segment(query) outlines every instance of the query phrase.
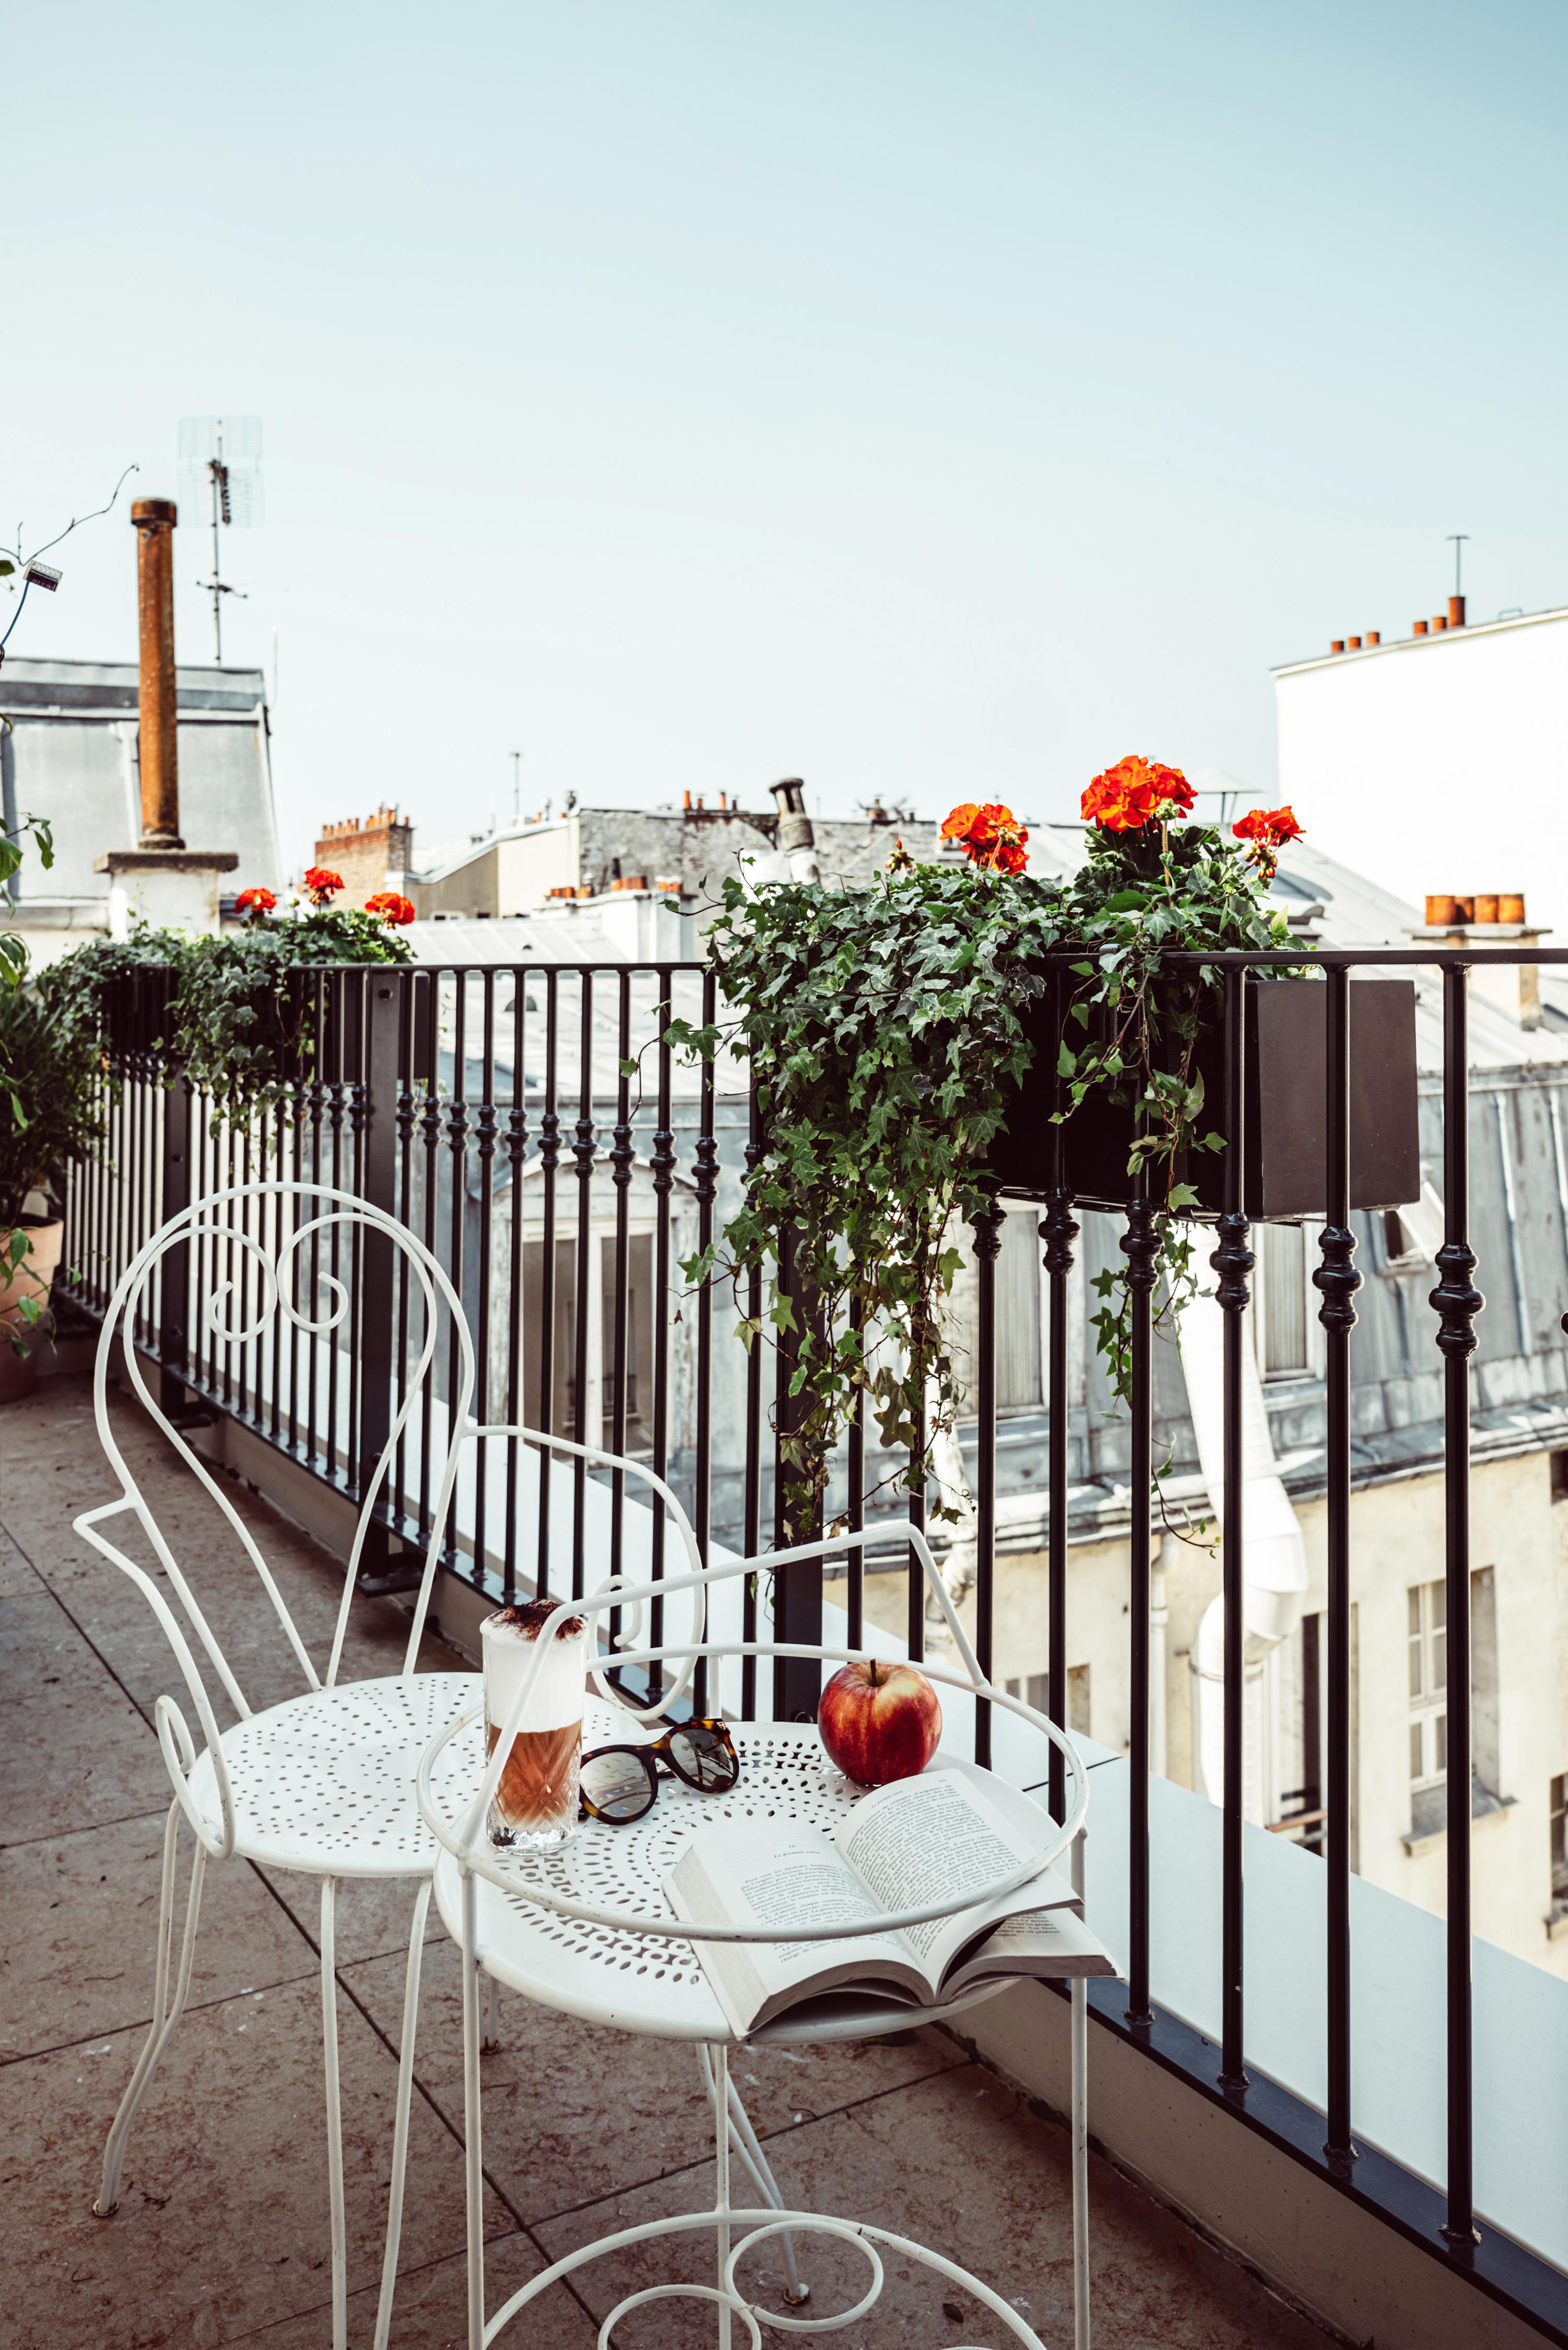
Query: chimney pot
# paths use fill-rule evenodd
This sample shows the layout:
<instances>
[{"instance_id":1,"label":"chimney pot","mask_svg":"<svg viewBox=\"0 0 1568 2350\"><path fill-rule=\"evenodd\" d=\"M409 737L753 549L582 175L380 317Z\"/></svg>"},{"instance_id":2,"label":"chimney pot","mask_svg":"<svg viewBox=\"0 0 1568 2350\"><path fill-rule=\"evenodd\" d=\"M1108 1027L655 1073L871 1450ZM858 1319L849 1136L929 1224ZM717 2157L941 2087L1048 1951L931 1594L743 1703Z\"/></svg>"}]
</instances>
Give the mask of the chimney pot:
<instances>
[{"instance_id":1,"label":"chimney pot","mask_svg":"<svg viewBox=\"0 0 1568 2350\"><path fill-rule=\"evenodd\" d=\"M1445 632L1449 622L1444 615L1433 616L1430 626L1432 633Z\"/></svg>"},{"instance_id":2,"label":"chimney pot","mask_svg":"<svg viewBox=\"0 0 1568 2350\"><path fill-rule=\"evenodd\" d=\"M1366 637L1366 643L1368 648L1378 646L1380 642L1380 630L1368 630Z\"/></svg>"},{"instance_id":3,"label":"chimney pot","mask_svg":"<svg viewBox=\"0 0 1568 2350\"><path fill-rule=\"evenodd\" d=\"M1346 640L1348 650L1360 650L1362 646L1362 638L1358 635L1353 635Z\"/></svg>"},{"instance_id":4,"label":"chimney pot","mask_svg":"<svg viewBox=\"0 0 1568 2350\"><path fill-rule=\"evenodd\" d=\"M1499 899L1497 893L1478 893L1473 899L1472 922L1477 925L1495 925L1499 920Z\"/></svg>"},{"instance_id":5,"label":"chimney pot","mask_svg":"<svg viewBox=\"0 0 1568 2350\"><path fill-rule=\"evenodd\" d=\"M1433 929L1451 927L1459 921L1458 900L1450 894L1429 894L1425 900L1427 928Z\"/></svg>"},{"instance_id":6,"label":"chimney pot","mask_svg":"<svg viewBox=\"0 0 1568 2350\"><path fill-rule=\"evenodd\" d=\"M1466 598L1461 595L1455 595L1449 598L1447 626L1451 629L1463 628L1466 624Z\"/></svg>"},{"instance_id":7,"label":"chimney pot","mask_svg":"<svg viewBox=\"0 0 1568 2350\"><path fill-rule=\"evenodd\" d=\"M1501 923L1523 927L1526 921L1525 899L1522 893L1500 893L1498 899L1498 919Z\"/></svg>"},{"instance_id":8,"label":"chimney pot","mask_svg":"<svg viewBox=\"0 0 1568 2350\"><path fill-rule=\"evenodd\" d=\"M172 533L178 518L175 502L162 498L145 498L132 503L130 515L138 536L139 696L139 756L141 806L141 847L152 848L182 848L179 827L176 667L174 648Z\"/></svg>"},{"instance_id":9,"label":"chimney pot","mask_svg":"<svg viewBox=\"0 0 1568 2350\"><path fill-rule=\"evenodd\" d=\"M1345 650L1345 643L1344 639L1332 639L1331 644L1331 654L1342 654Z\"/></svg>"},{"instance_id":10,"label":"chimney pot","mask_svg":"<svg viewBox=\"0 0 1568 2350\"><path fill-rule=\"evenodd\" d=\"M1423 636L1428 633L1428 622L1425 619L1417 619L1413 624L1413 634L1417 636Z\"/></svg>"}]
</instances>

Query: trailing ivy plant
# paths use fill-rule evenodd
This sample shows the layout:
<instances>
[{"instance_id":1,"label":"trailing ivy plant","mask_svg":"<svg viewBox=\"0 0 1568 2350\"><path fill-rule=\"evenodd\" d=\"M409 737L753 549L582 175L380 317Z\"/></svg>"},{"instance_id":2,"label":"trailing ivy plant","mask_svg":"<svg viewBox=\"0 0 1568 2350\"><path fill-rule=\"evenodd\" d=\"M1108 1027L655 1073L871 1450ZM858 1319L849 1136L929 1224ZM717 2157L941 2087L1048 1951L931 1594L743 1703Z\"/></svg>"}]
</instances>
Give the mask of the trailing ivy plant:
<instances>
[{"instance_id":1,"label":"trailing ivy plant","mask_svg":"<svg viewBox=\"0 0 1568 2350\"><path fill-rule=\"evenodd\" d=\"M313 867L306 877L311 905L277 917L273 892L248 890L235 902L246 926L213 938L139 927L126 942L94 941L63 960L56 970L71 1003L88 1006L99 1035L109 1045L107 1022L114 983L140 974L169 973L166 999L158 1011L159 1034L148 1042L164 1054L170 1077L179 1069L208 1095L215 1119L242 1125L291 1094L314 1064L317 993L308 974L327 965L406 963L412 956L398 930L415 916L409 900L388 892L378 912L333 908L331 899L344 886L337 877Z\"/></svg>"},{"instance_id":2,"label":"trailing ivy plant","mask_svg":"<svg viewBox=\"0 0 1568 2350\"><path fill-rule=\"evenodd\" d=\"M727 1277L742 1309L742 1339L783 1350L787 1406L779 1433L786 1523L798 1536L825 1492L832 1455L854 1410L861 1408L908 1464L882 1482L925 1490L936 1430L957 1414L961 1387L948 1334L946 1303L962 1258L955 1231L996 1211L987 1158L1031 1071L1050 957L1068 954L1068 1014L1057 1047L1064 1118L1096 1093L1134 1113L1129 1173L1144 1166L1169 1316L1194 1278L1184 1214L1198 1194L1178 1173L1184 1153L1224 1147L1206 1123L1195 1045L1222 984L1218 972L1161 970L1161 949L1254 949L1286 943L1285 918L1264 903L1276 846L1298 831L1288 809L1252 820L1245 852L1208 826L1171 823L1193 800L1178 771L1130 759L1095 781L1084 802L1092 827L1085 866L1064 886L1027 875L1026 833L1004 807L965 805L942 827L968 862L919 865L898 847L885 871L863 888L729 879L707 948L732 1018L725 1026L672 1023L670 1041L711 1059L724 1042L749 1059L757 1088L763 1147L720 1242L682 1266L691 1283ZM1126 1274L1102 1273L1096 1334L1118 1397L1129 1391ZM759 1315L748 1310L753 1275L767 1304Z\"/></svg>"}]
</instances>

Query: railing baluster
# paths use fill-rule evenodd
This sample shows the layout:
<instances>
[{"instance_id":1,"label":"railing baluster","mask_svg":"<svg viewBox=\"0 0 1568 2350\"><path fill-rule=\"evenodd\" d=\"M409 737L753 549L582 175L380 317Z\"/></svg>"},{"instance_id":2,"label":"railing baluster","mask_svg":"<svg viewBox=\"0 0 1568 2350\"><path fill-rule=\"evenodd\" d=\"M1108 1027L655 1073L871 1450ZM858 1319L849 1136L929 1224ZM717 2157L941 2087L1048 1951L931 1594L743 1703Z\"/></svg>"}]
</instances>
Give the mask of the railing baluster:
<instances>
[{"instance_id":1,"label":"railing baluster","mask_svg":"<svg viewBox=\"0 0 1568 2350\"><path fill-rule=\"evenodd\" d=\"M1130 1610L1129 1901L1129 2022L1140 2028L1152 2022L1149 1992L1149 1688L1151 1575L1152 1437L1152 1295L1158 1278L1158 1244L1147 1188L1147 1159L1140 1153L1121 1247L1127 1264L1130 1358Z\"/></svg>"},{"instance_id":2,"label":"railing baluster","mask_svg":"<svg viewBox=\"0 0 1568 2350\"><path fill-rule=\"evenodd\" d=\"M311 1181L319 1187L322 1170L322 1124L327 1091L325 1073L326 1029L325 1008L325 976L318 972L313 975L311 1077L310 1088ZM308 1330L306 1335L308 1360L306 1461L314 1466L320 1458L320 1432L318 1417L320 1339ZM320 1234L312 1231L309 1245L307 1320L313 1323L320 1318ZM310 1221L314 1221L315 1203L311 1203ZM326 1465L330 1475L330 1455Z\"/></svg>"},{"instance_id":3,"label":"railing baluster","mask_svg":"<svg viewBox=\"0 0 1568 2350\"><path fill-rule=\"evenodd\" d=\"M527 981L524 970L513 970L513 1071L507 1140L510 1215L509 1300L505 1415L508 1426L522 1422L522 1333L524 1301L524 1176L527 1134L525 1074ZM514 1601L517 1586L518 1487L521 1461L521 1439L506 1439L505 1524L503 1595L507 1605ZM548 1462L541 1459L540 1474L547 1474Z\"/></svg>"},{"instance_id":4,"label":"railing baluster","mask_svg":"<svg viewBox=\"0 0 1568 2350\"><path fill-rule=\"evenodd\" d=\"M469 973L465 967L453 970L453 1019L452 1080L446 1121L451 1196L448 1221L447 1270L460 1309L464 1315L466 1184L469 1128L467 1022ZM454 1315L449 1335L444 1444L447 1449L457 1441L457 1399L461 1378L461 1342ZM458 1509L451 1512L446 1544L455 1565L461 1562L461 1544L458 1539Z\"/></svg>"},{"instance_id":5,"label":"railing baluster","mask_svg":"<svg viewBox=\"0 0 1568 2350\"><path fill-rule=\"evenodd\" d=\"M546 973L545 1108L541 1125L542 1263L539 1311L540 1401L537 1425L545 1433L554 1433L556 1174L560 1146L560 1123L557 1103L558 973L554 968ZM550 1590L550 1544L554 1454L545 1447L540 1456L535 1594L543 1598Z\"/></svg>"},{"instance_id":6,"label":"railing baluster","mask_svg":"<svg viewBox=\"0 0 1568 2350\"><path fill-rule=\"evenodd\" d=\"M990 1679L992 1659L996 1477L995 1268L1002 1243L1003 1211L997 1208L975 1220L974 1237L978 1287L977 1465L975 1493L976 1517L976 1609L975 1654L983 1674ZM973 1756L977 1763L989 1769L992 1760L992 1709L987 1701L976 1700Z\"/></svg>"},{"instance_id":7,"label":"railing baluster","mask_svg":"<svg viewBox=\"0 0 1568 2350\"><path fill-rule=\"evenodd\" d=\"M865 1530L865 1390L858 1390L852 1403L847 1428L847 1486L846 1514L848 1530L854 1534ZM857 1544L849 1550L846 1563L847 1643L853 1649L864 1646L865 1546ZM858 1339L864 1328L863 1308L858 1296L851 1301L849 1318L850 1330ZM761 1312L760 1275L756 1275L757 1304L750 1309L754 1314Z\"/></svg>"},{"instance_id":8,"label":"railing baluster","mask_svg":"<svg viewBox=\"0 0 1568 2350\"><path fill-rule=\"evenodd\" d=\"M747 1353L745 1385L745 1447L742 1493L742 1555L754 1559L761 1550L763 1451L763 1367L766 1345L758 1329L763 1311L763 1282L760 1269L754 1267L748 1275L746 1314L755 1334ZM748 1138L743 1159L748 1179L762 1159L763 1149L758 1094L753 1072L748 1085ZM742 1641L757 1640L758 1604L757 1575L747 1575L742 1589ZM748 1721L756 1718L756 1659L747 1657L742 1664L742 1716Z\"/></svg>"},{"instance_id":9,"label":"railing baluster","mask_svg":"<svg viewBox=\"0 0 1568 2350\"><path fill-rule=\"evenodd\" d=\"M603 1445L602 1399L589 1396L590 1336L590 1302L601 1287L593 1276L603 1268L592 1261L598 1245L592 1225L592 1183L596 1156L593 1035L593 972L586 966L579 971L579 1060L576 1139L573 1146L578 1186L575 1293L574 1400L574 1439L578 1444ZM586 1553L587 1464L579 1456L573 1459L572 1597L583 1595Z\"/></svg>"},{"instance_id":10,"label":"railing baluster","mask_svg":"<svg viewBox=\"0 0 1568 2350\"><path fill-rule=\"evenodd\" d=\"M711 1504L711 1424L712 1285L711 1278L702 1284L696 1300L697 1335L697 1412L693 1528L703 1565L709 1561ZM715 1119L716 1080L713 1061L705 1058L701 1064L699 1125L694 1168L699 1222L698 1251L704 1253L712 1241L714 1203L717 1191ZM707 1659L700 1659L692 1679L692 1701L696 1714L706 1715L709 1702ZM704 972L701 995L701 1025L710 1028L716 1019L716 979Z\"/></svg>"},{"instance_id":11,"label":"railing baluster","mask_svg":"<svg viewBox=\"0 0 1568 2350\"><path fill-rule=\"evenodd\" d=\"M671 1258L671 1201L677 1160L672 1119L672 1054L666 1036L673 1014L672 971L665 965L658 972L659 1000L656 1009L657 1045L657 1121L651 1157L651 1181L656 1205L653 1297L651 1301L654 1385L652 1441L652 1464L656 1474L666 1478L669 1467L670 1330ZM666 1519L663 1502L654 1495L651 1502L650 1565L652 1580L661 1579L665 1572ZM665 1637L663 1599L655 1598L650 1605L649 1645L658 1648ZM662 1680L663 1666L649 1668Z\"/></svg>"},{"instance_id":12,"label":"railing baluster","mask_svg":"<svg viewBox=\"0 0 1568 2350\"><path fill-rule=\"evenodd\" d=\"M350 1178L345 1187L358 1198L367 1197L366 1135L372 993L370 970L364 970L350 982L339 979L338 1010L344 1031L345 1065L350 1073L345 1086L348 1102ZM375 1326L365 1297L366 1264L363 1231L356 1222L347 1232L350 1285L348 1387L346 1428L346 1471L354 1500L363 1503L374 1461L367 1461L362 1420L365 1373L364 1350ZM369 1196L389 1207L389 1153L377 1152L388 1196L380 1198L381 1183ZM373 1534L369 1544L379 1549L379 1564L384 1572L387 1560L384 1536L377 1544ZM378 1307L389 1314L389 1292L378 1296ZM382 1367L386 1361L386 1332L383 1321L379 1352ZM372 1563L361 1553L362 1569Z\"/></svg>"},{"instance_id":13,"label":"railing baluster","mask_svg":"<svg viewBox=\"0 0 1568 2350\"><path fill-rule=\"evenodd\" d=\"M1044 1243L1044 1264L1049 1279L1048 1393L1048 1603L1047 1708L1050 1720L1060 1730L1067 1728L1067 1669L1066 1612L1070 1446L1070 1280L1078 1226L1072 1214L1072 1194L1066 1181L1063 1126L1053 1122L1050 1140L1046 1211L1038 1232ZM1052 1745L1048 1765L1047 1794L1051 1815L1059 1822L1065 1818L1065 1763L1059 1749ZM1069 995L1060 972L1054 976L1051 1035L1059 1038L1064 1027ZM1058 1074L1053 1083L1053 1114L1064 1108L1064 1083Z\"/></svg>"},{"instance_id":14,"label":"railing baluster","mask_svg":"<svg viewBox=\"0 0 1568 2350\"><path fill-rule=\"evenodd\" d=\"M494 1098L495 1011L493 970L486 969L481 975L482 1045L481 1099L477 1120L476 1148L480 1177L479 1229L476 1276L476 1376L473 1413L483 1426L492 1419L491 1338L491 1298L493 1280L493 1165L497 1146L498 1116ZM488 1440L480 1439L473 1444L474 1506L473 1554L476 1579L483 1578L486 1561Z\"/></svg>"},{"instance_id":15,"label":"railing baluster","mask_svg":"<svg viewBox=\"0 0 1568 2350\"><path fill-rule=\"evenodd\" d=\"M1446 1761L1448 2214L1443 2234L1455 2251L1469 2251L1479 2239L1474 2226L1470 1879L1471 1791L1469 1493L1469 1359L1478 1339L1472 1324L1486 1302L1471 1280L1478 1261L1469 1241L1468 968L1458 963L1444 971L1443 1135L1445 1237L1436 1261L1441 1280L1428 1300L1440 1317L1437 1343L1444 1357L1446 1617L1447 1620L1447 1756Z\"/></svg>"},{"instance_id":16,"label":"railing baluster","mask_svg":"<svg viewBox=\"0 0 1568 2350\"><path fill-rule=\"evenodd\" d=\"M1325 1075L1325 1222L1320 1243L1322 1261L1312 1276L1324 1299L1318 1316L1326 1333L1325 1425L1328 1626L1327 1953L1328 2136L1324 2150L1335 2165L1347 2166L1355 2153L1351 2137L1350 1752L1350 1336L1356 1319L1354 1298L1362 1279L1354 1264L1355 1237L1349 1223L1349 972L1342 964L1327 972Z\"/></svg>"},{"instance_id":17,"label":"railing baluster","mask_svg":"<svg viewBox=\"0 0 1568 2350\"><path fill-rule=\"evenodd\" d=\"M415 1124L420 1105L416 1091L418 1035L421 1007L428 1006L430 983L421 972L404 971L397 975L399 1013L398 1032L399 1065L397 1126L398 1218L406 1230L413 1231L413 1168ZM394 1342L395 1417L401 1415L408 1393L413 1278L410 1264L402 1248L396 1252L398 1262L397 1318ZM407 1464L407 1426L398 1437L390 1499L392 1522L405 1536L408 1518Z\"/></svg>"},{"instance_id":18,"label":"railing baluster","mask_svg":"<svg viewBox=\"0 0 1568 2350\"><path fill-rule=\"evenodd\" d=\"M917 1662L924 1659L926 1581L919 1557L911 1542L906 1550L906 1640L909 1656ZM924 1406L924 1364L918 1362L916 1389L922 1401L913 1416L915 1440L912 1460L923 1460L928 1431ZM909 1524L924 1534L927 1521L927 1501L923 1471L909 1496L907 1515Z\"/></svg>"},{"instance_id":19,"label":"railing baluster","mask_svg":"<svg viewBox=\"0 0 1568 2350\"><path fill-rule=\"evenodd\" d=\"M345 1189L342 1159L344 1119L346 1107L344 989L342 973L335 972L327 973L326 996L331 1079L327 1089L331 1161L330 1184L335 1189ZM335 1483L351 1475L351 1454L344 1446L339 1424L340 1347L337 1324L327 1335L327 1457L329 1474ZM342 1279L342 1227L335 1222L328 1226L330 1276L335 1283ZM329 1314L335 1317L340 1299L334 1289Z\"/></svg>"},{"instance_id":20,"label":"railing baluster","mask_svg":"<svg viewBox=\"0 0 1568 2350\"><path fill-rule=\"evenodd\" d=\"M1230 969L1224 978L1224 1208L1219 1222L1219 1243L1209 1260L1218 1278L1215 1299L1224 1316L1222 1377L1223 1477L1222 1568L1224 1607L1224 1788L1222 1833L1221 2009L1222 2013L1220 2085L1230 2092L1245 2089L1243 1996L1244 1731L1244 1494L1245 1472L1243 1388L1248 1277L1256 1261L1249 1245L1244 1120L1247 993L1245 972Z\"/></svg>"},{"instance_id":21,"label":"railing baluster","mask_svg":"<svg viewBox=\"0 0 1568 2350\"><path fill-rule=\"evenodd\" d=\"M430 1254L436 1254L439 1204L440 1157L442 1124L440 1087L440 1043L445 974L437 969L430 973L429 1029L425 1042L424 1101L421 1120L425 1157L423 1175L423 1243ZM421 1383L419 1527L421 1543L428 1540L432 1523L432 1458L435 1378L433 1351L440 1339L430 1328L421 1327L421 1353L427 1339L432 1347L432 1365ZM449 1530L442 1533L442 1556L454 1556ZM427 1311L439 1331L440 1309L434 1303L428 1309L421 1306L421 1317Z\"/></svg>"},{"instance_id":22,"label":"railing baluster","mask_svg":"<svg viewBox=\"0 0 1568 2350\"><path fill-rule=\"evenodd\" d=\"M618 1457L625 1455L628 1426L628 1336L629 1267L629 1192L634 1158L628 1078L625 1069L630 1056L631 974L624 968L618 975L617 1111L610 1154L615 1220L613 1253L611 1356L611 1432L608 1449ZM625 1473L617 1468L611 1476L610 1573L621 1574L625 1511ZM618 1637L620 1620L618 1611L611 1617L610 1638Z\"/></svg>"}]
</instances>

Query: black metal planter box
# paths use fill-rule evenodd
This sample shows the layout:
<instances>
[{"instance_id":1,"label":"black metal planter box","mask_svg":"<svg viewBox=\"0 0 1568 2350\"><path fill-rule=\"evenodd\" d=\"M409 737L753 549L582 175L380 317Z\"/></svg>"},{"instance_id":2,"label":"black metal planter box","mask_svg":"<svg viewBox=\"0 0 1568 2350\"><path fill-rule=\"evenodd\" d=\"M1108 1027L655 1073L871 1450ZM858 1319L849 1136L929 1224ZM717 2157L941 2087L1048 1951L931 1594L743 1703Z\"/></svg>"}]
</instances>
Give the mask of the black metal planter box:
<instances>
[{"instance_id":1,"label":"black metal planter box","mask_svg":"<svg viewBox=\"0 0 1568 2350\"><path fill-rule=\"evenodd\" d=\"M1322 1217L1324 1207L1326 1012L1329 990L1320 983L1262 980L1246 988L1245 1211L1253 1222ZM1397 1208L1420 1196L1414 983L1404 980L1355 980L1350 983L1350 1185L1352 1208ZM1035 1066L1023 1083L1006 1130L992 1146L991 1166L1003 1194L1040 1199L1051 1186L1056 1037L1046 1013L1037 1025ZM1126 1169L1133 1134L1131 1111L1092 1092L1063 1127L1064 1182L1081 1205L1121 1211L1133 1190ZM1196 1059L1207 1093L1200 1130L1220 1130L1224 1094L1222 1024L1219 1013L1199 1039ZM1194 1150L1179 1160L1176 1180L1196 1185L1199 1215L1218 1214L1223 1207L1226 1154Z\"/></svg>"}]
</instances>

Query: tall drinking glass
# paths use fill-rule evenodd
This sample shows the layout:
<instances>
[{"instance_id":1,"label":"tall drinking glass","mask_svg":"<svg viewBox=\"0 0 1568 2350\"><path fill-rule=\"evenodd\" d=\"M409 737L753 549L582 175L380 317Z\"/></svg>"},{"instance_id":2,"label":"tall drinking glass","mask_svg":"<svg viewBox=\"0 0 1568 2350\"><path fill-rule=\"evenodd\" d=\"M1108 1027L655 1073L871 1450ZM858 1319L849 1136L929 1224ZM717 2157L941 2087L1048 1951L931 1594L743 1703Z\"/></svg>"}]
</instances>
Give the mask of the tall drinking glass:
<instances>
[{"instance_id":1,"label":"tall drinking glass","mask_svg":"<svg viewBox=\"0 0 1568 2350\"><path fill-rule=\"evenodd\" d=\"M579 1761L587 1660L587 1627L583 1617L562 1619L522 1715L490 1808L488 1825L491 1841L497 1846L546 1852L561 1849L577 1831L579 1801ZM486 1722L486 1755L491 1756L510 1716L516 1695L537 1654L537 1643L557 1603L541 1599L501 1609L481 1626Z\"/></svg>"}]
</instances>

